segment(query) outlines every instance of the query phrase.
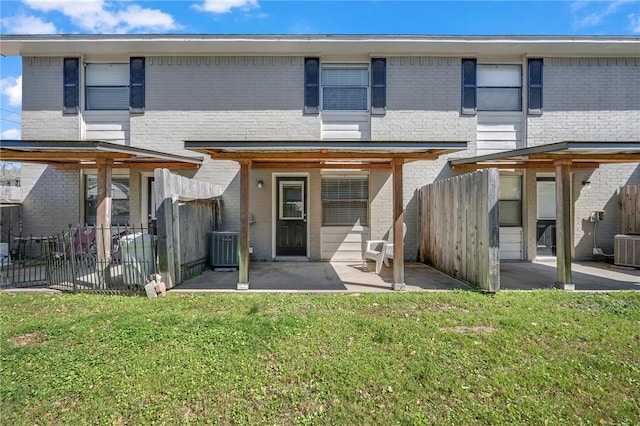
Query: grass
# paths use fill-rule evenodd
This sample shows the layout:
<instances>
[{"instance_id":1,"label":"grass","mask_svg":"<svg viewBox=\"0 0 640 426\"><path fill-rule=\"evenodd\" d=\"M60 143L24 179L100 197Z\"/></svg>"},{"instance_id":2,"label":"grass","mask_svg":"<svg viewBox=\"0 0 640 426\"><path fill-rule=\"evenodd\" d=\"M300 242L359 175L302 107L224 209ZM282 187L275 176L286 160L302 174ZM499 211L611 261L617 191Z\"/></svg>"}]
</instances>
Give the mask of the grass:
<instances>
[{"instance_id":1,"label":"grass","mask_svg":"<svg viewBox=\"0 0 640 426\"><path fill-rule=\"evenodd\" d=\"M62 424L444 424L545 424L560 425L601 424L640 425L640 293L584 294L548 290L536 292L501 292L494 297L472 292L317 295L171 295L160 299L90 295L0 294L0 423L8 425Z\"/></svg>"}]
</instances>

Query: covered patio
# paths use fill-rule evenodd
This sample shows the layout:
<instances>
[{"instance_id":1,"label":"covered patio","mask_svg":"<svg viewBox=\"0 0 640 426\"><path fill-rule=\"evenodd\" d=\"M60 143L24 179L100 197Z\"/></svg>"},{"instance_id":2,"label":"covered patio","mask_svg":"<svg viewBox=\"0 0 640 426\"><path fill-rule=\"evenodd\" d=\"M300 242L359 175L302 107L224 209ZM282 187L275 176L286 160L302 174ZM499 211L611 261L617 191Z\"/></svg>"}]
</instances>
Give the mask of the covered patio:
<instances>
[{"instance_id":1,"label":"covered patio","mask_svg":"<svg viewBox=\"0 0 640 426\"><path fill-rule=\"evenodd\" d=\"M375 274L371 269L363 269L361 264L350 262L252 262L249 268L252 278L250 292L323 293L359 293L392 291L393 270L384 266L380 275ZM576 278L576 291L599 291L640 290L640 270L601 262L578 262L572 264L572 270ZM534 262L502 262L501 267L501 290L513 290L526 291L553 288L553 279L556 273L556 268L554 259ZM431 291L449 291L456 290L479 291L476 287L447 275L427 265L405 261L404 268L405 290L414 292ZM207 270L200 275L192 278L175 287L171 292L236 292L236 285L239 275L239 271L221 271Z\"/></svg>"},{"instance_id":2,"label":"covered patio","mask_svg":"<svg viewBox=\"0 0 640 426\"><path fill-rule=\"evenodd\" d=\"M602 164L631 163L640 163L640 141L612 142L602 141L584 142L566 141L556 143L513 150L475 157L450 160L450 166L456 170L475 170L489 168L516 170L554 170L556 186L556 233L557 257L555 285L559 288L570 290L578 288L574 282L572 261L574 245L573 236L573 219L572 172L581 169L596 169Z\"/></svg>"},{"instance_id":3,"label":"covered patio","mask_svg":"<svg viewBox=\"0 0 640 426\"><path fill-rule=\"evenodd\" d=\"M250 169L296 170L319 169L348 170L390 170L393 178L393 198L392 202L393 216L393 259L391 287L395 290L402 290L406 289L405 276L403 233L404 222L403 187L403 165L408 162L419 160L435 160L441 155L463 150L467 148L467 142L454 142L367 141L185 141L185 148L210 155L215 160L229 160L238 162L240 166L240 195L239 270L236 288L240 290L250 289L249 245L250 213Z\"/></svg>"},{"instance_id":4,"label":"covered patio","mask_svg":"<svg viewBox=\"0 0 640 426\"><path fill-rule=\"evenodd\" d=\"M129 169L152 170L159 168L182 169L194 169L202 166L203 158L196 156L186 156L101 141L73 140L2 140L0 144L0 157L4 161L45 164L61 170L97 169L97 210L95 227L96 231L95 240L97 251L97 265L101 265L103 281L110 282L108 267L111 262L112 226L112 169Z\"/></svg>"}]
</instances>

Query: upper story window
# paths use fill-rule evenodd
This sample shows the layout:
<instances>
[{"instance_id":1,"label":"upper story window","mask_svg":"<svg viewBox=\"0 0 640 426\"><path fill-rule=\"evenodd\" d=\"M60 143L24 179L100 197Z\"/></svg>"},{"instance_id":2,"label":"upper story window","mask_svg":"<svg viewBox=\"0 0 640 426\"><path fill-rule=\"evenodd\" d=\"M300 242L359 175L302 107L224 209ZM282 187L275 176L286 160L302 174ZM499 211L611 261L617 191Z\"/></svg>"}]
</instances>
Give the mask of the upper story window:
<instances>
[{"instance_id":1,"label":"upper story window","mask_svg":"<svg viewBox=\"0 0 640 426\"><path fill-rule=\"evenodd\" d=\"M369 72L369 68L367 64L323 64L321 70L322 102L322 109L326 111L368 111Z\"/></svg>"},{"instance_id":2,"label":"upper story window","mask_svg":"<svg viewBox=\"0 0 640 426\"><path fill-rule=\"evenodd\" d=\"M520 65L477 65L477 111L522 111L521 95L522 87L522 74Z\"/></svg>"},{"instance_id":3,"label":"upper story window","mask_svg":"<svg viewBox=\"0 0 640 426\"><path fill-rule=\"evenodd\" d=\"M99 63L88 63L86 66L85 76L86 96L86 110L129 110L129 63L123 63L107 64Z\"/></svg>"}]
</instances>

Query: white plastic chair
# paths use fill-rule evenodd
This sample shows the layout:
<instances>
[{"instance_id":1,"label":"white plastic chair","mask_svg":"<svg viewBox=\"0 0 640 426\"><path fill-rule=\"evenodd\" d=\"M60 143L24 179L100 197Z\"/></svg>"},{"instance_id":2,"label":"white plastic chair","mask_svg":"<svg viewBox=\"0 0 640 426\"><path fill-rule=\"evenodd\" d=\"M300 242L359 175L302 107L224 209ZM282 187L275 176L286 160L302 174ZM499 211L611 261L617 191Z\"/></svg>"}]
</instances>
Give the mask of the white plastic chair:
<instances>
[{"instance_id":1,"label":"white plastic chair","mask_svg":"<svg viewBox=\"0 0 640 426\"><path fill-rule=\"evenodd\" d=\"M389 231L387 240L367 240L365 244L365 250L363 254L363 268L366 268L366 264L368 259L374 260L376 263L376 274L379 274L383 263L388 267L389 267L388 259L393 259L393 251L394 247L393 240L393 226ZM407 229L406 224L403 223L403 242Z\"/></svg>"}]
</instances>

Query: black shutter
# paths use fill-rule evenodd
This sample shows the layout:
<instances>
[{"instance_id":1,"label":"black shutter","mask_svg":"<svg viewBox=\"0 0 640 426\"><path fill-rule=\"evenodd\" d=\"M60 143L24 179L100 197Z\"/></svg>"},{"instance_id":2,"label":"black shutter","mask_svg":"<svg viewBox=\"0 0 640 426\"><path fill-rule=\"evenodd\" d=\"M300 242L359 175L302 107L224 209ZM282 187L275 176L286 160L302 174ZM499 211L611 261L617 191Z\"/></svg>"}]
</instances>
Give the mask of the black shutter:
<instances>
[{"instance_id":1,"label":"black shutter","mask_svg":"<svg viewBox=\"0 0 640 426\"><path fill-rule=\"evenodd\" d=\"M304 75L305 82L304 91L304 114L315 114L319 113L319 58L305 58L304 69Z\"/></svg>"},{"instance_id":2,"label":"black shutter","mask_svg":"<svg viewBox=\"0 0 640 426\"><path fill-rule=\"evenodd\" d=\"M145 104L145 57L132 57L130 60L130 89L129 104L131 112L144 112Z\"/></svg>"},{"instance_id":3,"label":"black shutter","mask_svg":"<svg viewBox=\"0 0 640 426\"><path fill-rule=\"evenodd\" d=\"M386 112L386 58L372 58L371 62L372 76L371 111L372 115L384 115Z\"/></svg>"},{"instance_id":4,"label":"black shutter","mask_svg":"<svg viewBox=\"0 0 640 426\"><path fill-rule=\"evenodd\" d=\"M467 115L472 115L476 113L477 99L477 63L476 59L462 59L462 106L461 113Z\"/></svg>"},{"instance_id":5,"label":"black shutter","mask_svg":"<svg viewBox=\"0 0 640 426\"><path fill-rule=\"evenodd\" d=\"M543 106L543 58L530 58L528 61L528 114L537 115L542 114Z\"/></svg>"},{"instance_id":6,"label":"black shutter","mask_svg":"<svg viewBox=\"0 0 640 426\"><path fill-rule=\"evenodd\" d=\"M64 58L63 63L63 113L70 114L75 114L79 112L79 58Z\"/></svg>"}]
</instances>

